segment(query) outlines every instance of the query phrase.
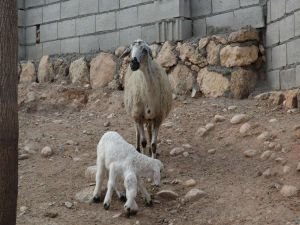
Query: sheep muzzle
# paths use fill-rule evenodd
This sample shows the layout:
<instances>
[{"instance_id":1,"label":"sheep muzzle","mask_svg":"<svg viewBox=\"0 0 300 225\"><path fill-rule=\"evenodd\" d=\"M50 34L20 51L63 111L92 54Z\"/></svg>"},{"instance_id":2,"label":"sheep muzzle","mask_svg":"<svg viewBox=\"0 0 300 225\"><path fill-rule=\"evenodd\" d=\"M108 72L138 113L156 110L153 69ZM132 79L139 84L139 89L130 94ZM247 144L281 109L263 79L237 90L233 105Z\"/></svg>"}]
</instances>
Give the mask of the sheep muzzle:
<instances>
[{"instance_id":1,"label":"sheep muzzle","mask_svg":"<svg viewBox=\"0 0 300 225\"><path fill-rule=\"evenodd\" d=\"M135 71L139 69L140 68L140 64L135 56L134 58L130 63L130 67L132 71Z\"/></svg>"}]
</instances>

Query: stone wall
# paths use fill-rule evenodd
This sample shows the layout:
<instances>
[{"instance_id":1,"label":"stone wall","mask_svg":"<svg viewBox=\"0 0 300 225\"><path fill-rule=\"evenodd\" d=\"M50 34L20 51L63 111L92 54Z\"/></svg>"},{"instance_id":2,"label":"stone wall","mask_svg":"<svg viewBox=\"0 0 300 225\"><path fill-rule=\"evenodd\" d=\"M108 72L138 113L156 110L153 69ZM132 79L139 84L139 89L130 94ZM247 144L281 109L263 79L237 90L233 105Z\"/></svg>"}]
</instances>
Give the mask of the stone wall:
<instances>
[{"instance_id":1,"label":"stone wall","mask_svg":"<svg viewBox=\"0 0 300 225\"><path fill-rule=\"evenodd\" d=\"M86 54L87 53L111 50L121 45L126 45L136 38L141 38L150 43L161 43L168 40L173 41L185 40L193 36L203 36L235 30L246 25L251 25L257 28L264 27L263 8L259 0L139 0L19 0L20 59L38 59L43 55L74 53Z\"/></svg>"},{"instance_id":2,"label":"stone wall","mask_svg":"<svg viewBox=\"0 0 300 225\"><path fill-rule=\"evenodd\" d=\"M269 85L274 89L288 89L300 86L300 10L300 0L268 0L267 5L268 12L267 17L266 39L267 53L267 76Z\"/></svg>"}]
</instances>

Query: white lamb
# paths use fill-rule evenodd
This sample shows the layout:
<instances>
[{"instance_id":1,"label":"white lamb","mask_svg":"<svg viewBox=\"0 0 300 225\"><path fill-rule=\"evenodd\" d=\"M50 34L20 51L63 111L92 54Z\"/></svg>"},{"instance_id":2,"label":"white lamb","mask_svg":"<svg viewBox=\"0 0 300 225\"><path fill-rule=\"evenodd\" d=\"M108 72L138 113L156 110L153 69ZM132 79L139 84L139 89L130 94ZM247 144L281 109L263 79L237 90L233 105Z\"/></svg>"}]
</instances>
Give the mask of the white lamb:
<instances>
[{"instance_id":1,"label":"white lamb","mask_svg":"<svg viewBox=\"0 0 300 225\"><path fill-rule=\"evenodd\" d=\"M141 40L136 40L123 54L123 56L130 54L131 60L130 65L125 76L125 81L124 102L127 113L134 119L136 131L136 147L139 152L141 143L144 150L147 145L144 129L144 124L146 124L151 145L150 146L150 151L154 159L156 157L157 139L159 128L164 119L167 117L171 109L172 103L172 92L168 77L165 71L158 63L153 60L151 49L145 41Z\"/></svg>"},{"instance_id":2,"label":"white lamb","mask_svg":"<svg viewBox=\"0 0 300 225\"><path fill-rule=\"evenodd\" d=\"M122 176L124 180L124 184L126 192L126 202L124 206L124 210L128 216L137 212L138 208L135 198L137 194L138 187L144 196L146 205L151 205L152 203L151 197L144 186L143 183L142 177L152 178L155 185L160 185L160 172L164 165L159 160L151 158L137 152L134 146L128 143L116 132L109 131L104 134L97 145L97 161L96 184L93 195L94 202L100 202L101 185L103 180L104 170L108 170L109 174L107 186L107 192L105 196L103 205L106 210L110 207L113 190L115 190L119 198L122 198L121 194L116 189L116 181L119 176Z\"/></svg>"}]
</instances>

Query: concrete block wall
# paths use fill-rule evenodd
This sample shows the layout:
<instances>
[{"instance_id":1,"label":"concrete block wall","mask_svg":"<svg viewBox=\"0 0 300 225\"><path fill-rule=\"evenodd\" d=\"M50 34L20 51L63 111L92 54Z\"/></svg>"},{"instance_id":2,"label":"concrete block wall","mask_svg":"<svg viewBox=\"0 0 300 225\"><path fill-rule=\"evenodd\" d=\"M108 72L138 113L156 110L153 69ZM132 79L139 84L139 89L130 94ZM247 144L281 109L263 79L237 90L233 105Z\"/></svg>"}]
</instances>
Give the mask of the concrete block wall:
<instances>
[{"instance_id":1,"label":"concrete block wall","mask_svg":"<svg viewBox=\"0 0 300 225\"><path fill-rule=\"evenodd\" d=\"M298 87L300 87L300 11L300 0L268 0L267 5L267 20L266 35L267 61L267 77L269 85L274 89L288 89Z\"/></svg>"}]
</instances>

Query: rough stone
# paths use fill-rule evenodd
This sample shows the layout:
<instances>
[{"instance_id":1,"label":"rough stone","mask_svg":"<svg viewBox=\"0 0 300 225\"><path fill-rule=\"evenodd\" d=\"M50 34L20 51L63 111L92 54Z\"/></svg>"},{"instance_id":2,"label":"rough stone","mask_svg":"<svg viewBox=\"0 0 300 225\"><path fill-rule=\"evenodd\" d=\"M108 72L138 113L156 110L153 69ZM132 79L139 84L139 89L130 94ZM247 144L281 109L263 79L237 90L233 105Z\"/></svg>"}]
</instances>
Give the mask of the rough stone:
<instances>
[{"instance_id":1,"label":"rough stone","mask_svg":"<svg viewBox=\"0 0 300 225\"><path fill-rule=\"evenodd\" d=\"M177 58L174 52L175 47L170 43L172 42L166 41L162 47L161 51L159 53L157 58L157 62L163 67L167 69L168 69L171 67L176 65L177 63Z\"/></svg>"},{"instance_id":2,"label":"rough stone","mask_svg":"<svg viewBox=\"0 0 300 225\"><path fill-rule=\"evenodd\" d=\"M203 38L202 38L199 40L198 47L200 50L206 47L209 42L210 39L207 37Z\"/></svg>"},{"instance_id":3,"label":"rough stone","mask_svg":"<svg viewBox=\"0 0 300 225\"><path fill-rule=\"evenodd\" d=\"M211 40L207 46L206 48L207 50L207 58L208 64L213 65L214 65L218 64L219 60L219 54L221 46L220 44L216 44L215 42Z\"/></svg>"},{"instance_id":4,"label":"rough stone","mask_svg":"<svg viewBox=\"0 0 300 225\"><path fill-rule=\"evenodd\" d=\"M259 34L257 30L253 28L249 27L247 27L235 32L233 32L229 35L228 40L230 42L238 42L253 41L259 41Z\"/></svg>"},{"instance_id":5,"label":"rough stone","mask_svg":"<svg viewBox=\"0 0 300 225\"><path fill-rule=\"evenodd\" d=\"M226 120L227 119L223 116L219 115L215 115L213 120L215 121L213 122L222 122Z\"/></svg>"},{"instance_id":6,"label":"rough stone","mask_svg":"<svg viewBox=\"0 0 300 225\"><path fill-rule=\"evenodd\" d=\"M71 82L75 84L80 84L84 85L85 84L89 84L89 69L88 64L84 57L81 58L72 62L69 69Z\"/></svg>"},{"instance_id":7,"label":"rough stone","mask_svg":"<svg viewBox=\"0 0 300 225\"><path fill-rule=\"evenodd\" d=\"M55 81L68 81L69 79L69 65L64 59L60 58L57 58L53 60L53 69L55 77L54 76Z\"/></svg>"},{"instance_id":8,"label":"rough stone","mask_svg":"<svg viewBox=\"0 0 300 225\"><path fill-rule=\"evenodd\" d=\"M268 150L266 151L265 151L261 154L260 158L261 160L265 160L269 159L272 153L272 151Z\"/></svg>"},{"instance_id":9,"label":"rough stone","mask_svg":"<svg viewBox=\"0 0 300 225\"><path fill-rule=\"evenodd\" d=\"M89 203L92 198L94 187L90 187L86 188L77 193L76 192L75 198L78 202L85 203Z\"/></svg>"},{"instance_id":10,"label":"rough stone","mask_svg":"<svg viewBox=\"0 0 300 225\"><path fill-rule=\"evenodd\" d=\"M52 82L54 81L55 76L53 68L53 64L50 61L50 60L49 56L43 56L40 61L38 68L38 79L39 83L43 83Z\"/></svg>"},{"instance_id":11,"label":"rough stone","mask_svg":"<svg viewBox=\"0 0 300 225\"><path fill-rule=\"evenodd\" d=\"M93 89L94 88L100 88L106 86L113 80L116 73L116 68L117 66L113 55L108 53L100 53L99 55L92 59L91 63L90 64L90 83Z\"/></svg>"},{"instance_id":12,"label":"rough stone","mask_svg":"<svg viewBox=\"0 0 300 225\"><path fill-rule=\"evenodd\" d=\"M207 61L205 57L204 57L199 54L194 46L188 43L185 43L181 45L179 49L180 55L181 56L179 56L182 61L188 61L201 67L203 67L207 65Z\"/></svg>"},{"instance_id":13,"label":"rough stone","mask_svg":"<svg viewBox=\"0 0 300 225\"><path fill-rule=\"evenodd\" d=\"M205 125L206 130L208 131L212 130L215 126L214 123L209 123Z\"/></svg>"},{"instance_id":14,"label":"rough stone","mask_svg":"<svg viewBox=\"0 0 300 225\"><path fill-rule=\"evenodd\" d=\"M269 168L265 170L262 174L263 177L267 178L271 176L271 169Z\"/></svg>"},{"instance_id":15,"label":"rough stone","mask_svg":"<svg viewBox=\"0 0 300 225\"><path fill-rule=\"evenodd\" d=\"M230 119L231 124L238 124L243 122L247 120L247 116L244 114L237 114L233 116L231 120Z\"/></svg>"},{"instance_id":16,"label":"rough stone","mask_svg":"<svg viewBox=\"0 0 300 225\"><path fill-rule=\"evenodd\" d=\"M95 181L95 178L97 170L96 164L95 166L91 166L86 169L85 173L85 177L90 181Z\"/></svg>"},{"instance_id":17,"label":"rough stone","mask_svg":"<svg viewBox=\"0 0 300 225\"><path fill-rule=\"evenodd\" d=\"M295 196L297 195L299 190L298 189L297 187L290 185L285 185L281 188L280 193L281 195L285 197L290 197Z\"/></svg>"},{"instance_id":18,"label":"rough stone","mask_svg":"<svg viewBox=\"0 0 300 225\"><path fill-rule=\"evenodd\" d=\"M236 46L233 47L229 45L221 49L220 54L221 65L227 67L242 66L246 66L251 64L255 62L258 58L258 51L259 51L257 46L248 46L244 47Z\"/></svg>"},{"instance_id":19,"label":"rough stone","mask_svg":"<svg viewBox=\"0 0 300 225\"><path fill-rule=\"evenodd\" d=\"M284 106L289 109L297 108L298 107L298 103L297 98L298 90L290 90L285 93L285 102Z\"/></svg>"},{"instance_id":20,"label":"rough stone","mask_svg":"<svg viewBox=\"0 0 300 225\"><path fill-rule=\"evenodd\" d=\"M200 198L206 195L206 194L203 190L197 189L191 189L184 197L184 201L189 202L196 201Z\"/></svg>"},{"instance_id":21,"label":"rough stone","mask_svg":"<svg viewBox=\"0 0 300 225\"><path fill-rule=\"evenodd\" d=\"M169 190L162 190L158 192L157 195L158 196L165 199L170 200L174 200L179 197L179 195L173 191Z\"/></svg>"},{"instance_id":22,"label":"rough stone","mask_svg":"<svg viewBox=\"0 0 300 225\"><path fill-rule=\"evenodd\" d=\"M37 76L34 63L30 61L21 64L22 69L20 75L20 83L31 83L36 81L37 77Z\"/></svg>"},{"instance_id":23,"label":"rough stone","mask_svg":"<svg viewBox=\"0 0 300 225\"><path fill-rule=\"evenodd\" d=\"M283 168L283 173L285 174L289 173L291 169L290 166L284 165Z\"/></svg>"},{"instance_id":24,"label":"rough stone","mask_svg":"<svg viewBox=\"0 0 300 225\"><path fill-rule=\"evenodd\" d=\"M200 127L197 131L197 133L195 133L201 137L205 136L207 134L208 130L206 128L202 127Z\"/></svg>"},{"instance_id":25,"label":"rough stone","mask_svg":"<svg viewBox=\"0 0 300 225\"><path fill-rule=\"evenodd\" d=\"M48 146L44 147L41 151L41 155L44 157L49 157L53 155L53 150Z\"/></svg>"},{"instance_id":26,"label":"rough stone","mask_svg":"<svg viewBox=\"0 0 300 225\"><path fill-rule=\"evenodd\" d=\"M249 70L239 69L239 70L232 72L231 76L230 89L232 94L234 98L240 99L247 98L251 92L255 89L257 77L256 73L253 72Z\"/></svg>"},{"instance_id":27,"label":"rough stone","mask_svg":"<svg viewBox=\"0 0 300 225\"><path fill-rule=\"evenodd\" d=\"M126 49L127 48L123 46L119 46L121 47L116 48L115 52L114 52L117 57L120 57Z\"/></svg>"},{"instance_id":28,"label":"rough stone","mask_svg":"<svg viewBox=\"0 0 300 225\"><path fill-rule=\"evenodd\" d=\"M271 93L269 98L271 102L275 105L279 105L283 104L284 100L284 96L283 92L275 92Z\"/></svg>"},{"instance_id":29,"label":"rough stone","mask_svg":"<svg viewBox=\"0 0 300 225\"><path fill-rule=\"evenodd\" d=\"M249 158L253 157L257 154L257 150L251 149L247 149L249 150L244 151L244 155Z\"/></svg>"},{"instance_id":30,"label":"rough stone","mask_svg":"<svg viewBox=\"0 0 300 225\"><path fill-rule=\"evenodd\" d=\"M251 125L248 123L244 123L240 128L240 132L241 134L245 134L251 129Z\"/></svg>"},{"instance_id":31,"label":"rough stone","mask_svg":"<svg viewBox=\"0 0 300 225\"><path fill-rule=\"evenodd\" d=\"M171 86L173 90L176 94L186 94L186 93L191 91L193 86L193 76L192 71L186 66L181 64L177 64L173 71L168 75Z\"/></svg>"},{"instance_id":32,"label":"rough stone","mask_svg":"<svg viewBox=\"0 0 300 225\"><path fill-rule=\"evenodd\" d=\"M270 133L266 131L264 132L263 132L256 138L260 141L265 141L269 139L270 137Z\"/></svg>"},{"instance_id":33,"label":"rough stone","mask_svg":"<svg viewBox=\"0 0 300 225\"><path fill-rule=\"evenodd\" d=\"M170 155L173 156L175 156L181 154L185 151L183 147L177 147L173 148L170 152Z\"/></svg>"},{"instance_id":34,"label":"rough stone","mask_svg":"<svg viewBox=\"0 0 300 225\"><path fill-rule=\"evenodd\" d=\"M200 70L198 74L197 81L198 84L202 93L206 96L215 97L219 97L223 96L229 91L230 87L230 83L228 79L221 74L215 72L211 72L206 68Z\"/></svg>"},{"instance_id":35,"label":"rough stone","mask_svg":"<svg viewBox=\"0 0 300 225\"><path fill-rule=\"evenodd\" d=\"M215 154L216 153L216 149L209 149L208 152L208 154Z\"/></svg>"},{"instance_id":36,"label":"rough stone","mask_svg":"<svg viewBox=\"0 0 300 225\"><path fill-rule=\"evenodd\" d=\"M184 186L191 187L196 185L196 181L194 179L190 179L188 180L187 180L184 182L183 183Z\"/></svg>"}]
</instances>

